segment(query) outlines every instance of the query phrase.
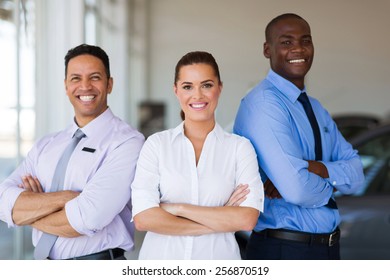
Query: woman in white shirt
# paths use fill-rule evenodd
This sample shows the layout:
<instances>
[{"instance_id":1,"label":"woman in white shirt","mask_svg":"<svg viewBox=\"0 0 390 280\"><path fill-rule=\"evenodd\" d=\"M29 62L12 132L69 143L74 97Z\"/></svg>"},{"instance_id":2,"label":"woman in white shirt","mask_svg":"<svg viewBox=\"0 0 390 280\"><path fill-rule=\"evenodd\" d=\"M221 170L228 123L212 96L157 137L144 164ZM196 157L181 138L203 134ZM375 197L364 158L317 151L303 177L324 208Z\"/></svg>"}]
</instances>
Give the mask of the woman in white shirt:
<instances>
[{"instance_id":1,"label":"woman in white shirt","mask_svg":"<svg viewBox=\"0 0 390 280\"><path fill-rule=\"evenodd\" d=\"M213 56L206 52L190 52L181 58L176 66L174 86L174 92L181 106L183 122L175 128L157 133L149 137L143 147L137 165L136 174L132 186L133 215L136 228L140 231L147 231L139 256L140 259L240 259L239 248L234 236L235 231L244 230L251 231L256 224L259 214L263 209L264 192L258 169L257 159L254 149L248 140L242 137L225 132L215 121L215 111L222 88L218 66Z\"/></svg>"}]
</instances>

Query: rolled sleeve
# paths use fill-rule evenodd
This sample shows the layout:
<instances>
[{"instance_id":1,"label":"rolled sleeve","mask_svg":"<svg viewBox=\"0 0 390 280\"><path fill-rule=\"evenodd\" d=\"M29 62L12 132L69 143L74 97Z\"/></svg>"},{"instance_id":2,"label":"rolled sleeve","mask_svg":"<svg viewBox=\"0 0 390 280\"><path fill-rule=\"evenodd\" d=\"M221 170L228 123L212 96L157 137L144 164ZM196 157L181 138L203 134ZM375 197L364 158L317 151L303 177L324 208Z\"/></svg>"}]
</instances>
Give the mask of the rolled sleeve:
<instances>
[{"instance_id":1,"label":"rolled sleeve","mask_svg":"<svg viewBox=\"0 0 390 280\"><path fill-rule=\"evenodd\" d=\"M140 139L132 139L119 146L110 152L99 169L83 189L80 195L72 200L66 203L65 210L69 223L75 230L81 234L90 236L104 228L114 220L119 214L130 200L131 196L131 183L134 177L135 168L139 153L143 143Z\"/></svg>"},{"instance_id":2,"label":"rolled sleeve","mask_svg":"<svg viewBox=\"0 0 390 280\"><path fill-rule=\"evenodd\" d=\"M20 194L24 191L24 189L18 188L13 187L8 184L8 182L3 183L0 188L1 189L0 210L0 220L1 220L7 223L8 227L13 227L15 226L14 222L12 218L12 211L15 203Z\"/></svg>"},{"instance_id":3,"label":"rolled sleeve","mask_svg":"<svg viewBox=\"0 0 390 280\"><path fill-rule=\"evenodd\" d=\"M70 225L79 233L84 235L91 236L96 233L97 229L89 229L87 225L84 223L84 219L80 211L80 208L78 202L74 199L66 203L65 208L66 215Z\"/></svg>"},{"instance_id":4,"label":"rolled sleeve","mask_svg":"<svg viewBox=\"0 0 390 280\"><path fill-rule=\"evenodd\" d=\"M132 186L132 209L133 217L139 213L153 207L159 207L160 201L160 196L159 187L160 177L158 167L158 157L157 157L159 145L158 137L154 135L148 138L141 151L136 170L136 174Z\"/></svg>"},{"instance_id":5,"label":"rolled sleeve","mask_svg":"<svg viewBox=\"0 0 390 280\"><path fill-rule=\"evenodd\" d=\"M251 207L263 212L264 202L264 191L263 184L261 180L258 166L257 157L255 151L253 147L249 141L243 137L240 137L241 139L237 153L238 160L237 161L237 172L238 176L236 180L238 184L248 184L250 192L247 196L246 200L242 202L240 206Z\"/></svg>"},{"instance_id":6,"label":"rolled sleeve","mask_svg":"<svg viewBox=\"0 0 390 280\"><path fill-rule=\"evenodd\" d=\"M23 183L21 177L30 174L36 177L36 172L34 168L35 162L36 162L41 149L44 147L47 141L47 138L37 142L28 154L26 158L11 175L0 184L0 219L8 224L8 227L14 227L15 225L12 218L12 214L15 203L20 194L26 190L18 186Z\"/></svg>"}]
</instances>

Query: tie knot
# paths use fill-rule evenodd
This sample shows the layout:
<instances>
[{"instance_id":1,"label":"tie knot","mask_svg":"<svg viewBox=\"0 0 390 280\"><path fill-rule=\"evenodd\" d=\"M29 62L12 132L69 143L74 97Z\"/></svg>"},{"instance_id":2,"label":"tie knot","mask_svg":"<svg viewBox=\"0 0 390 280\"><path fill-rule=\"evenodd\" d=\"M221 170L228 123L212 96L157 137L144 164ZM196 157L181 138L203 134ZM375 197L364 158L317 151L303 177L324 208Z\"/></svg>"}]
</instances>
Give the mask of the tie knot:
<instances>
[{"instance_id":1,"label":"tie knot","mask_svg":"<svg viewBox=\"0 0 390 280\"><path fill-rule=\"evenodd\" d=\"M298 100L299 101L302 103L309 103L309 99L306 93L307 92L303 92L299 95Z\"/></svg>"},{"instance_id":2,"label":"tie knot","mask_svg":"<svg viewBox=\"0 0 390 280\"><path fill-rule=\"evenodd\" d=\"M82 131L83 130L77 129L74 135L75 138L80 139L86 136Z\"/></svg>"}]
</instances>

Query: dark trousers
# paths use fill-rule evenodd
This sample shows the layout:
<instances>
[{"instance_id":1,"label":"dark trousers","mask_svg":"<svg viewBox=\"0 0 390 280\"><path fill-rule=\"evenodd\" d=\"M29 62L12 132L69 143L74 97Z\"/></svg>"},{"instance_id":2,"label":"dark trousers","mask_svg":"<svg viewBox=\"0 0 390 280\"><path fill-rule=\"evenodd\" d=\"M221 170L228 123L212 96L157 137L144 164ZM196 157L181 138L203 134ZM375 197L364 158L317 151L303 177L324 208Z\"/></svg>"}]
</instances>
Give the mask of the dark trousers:
<instances>
[{"instance_id":1,"label":"dark trousers","mask_svg":"<svg viewBox=\"0 0 390 280\"><path fill-rule=\"evenodd\" d=\"M323 244L309 244L292 241L273 238L252 233L247 244L245 259L252 260L340 260L340 247L338 242L332 246L328 246Z\"/></svg>"}]
</instances>

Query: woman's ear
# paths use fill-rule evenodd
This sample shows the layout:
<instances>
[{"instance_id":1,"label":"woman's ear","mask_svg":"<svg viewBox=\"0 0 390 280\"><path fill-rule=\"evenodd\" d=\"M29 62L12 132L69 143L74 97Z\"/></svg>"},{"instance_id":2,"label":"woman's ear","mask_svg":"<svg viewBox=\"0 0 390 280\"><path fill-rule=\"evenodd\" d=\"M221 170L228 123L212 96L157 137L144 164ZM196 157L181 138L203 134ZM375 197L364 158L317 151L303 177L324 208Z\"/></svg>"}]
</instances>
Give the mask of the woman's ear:
<instances>
[{"instance_id":1,"label":"woman's ear","mask_svg":"<svg viewBox=\"0 0 390 280\"><path fill-rule=\"evenodd\" d=\"M219 86L219 97L221 95L223 88L223 83L224 82L220 81Z\"/></svg>"},{"instance_id":2,"label":"woman's ear","mask_svg":"<svg viewBox=\"0 0 390 280\"><path fill-rule=\"evenodd\" d=\"M176 84L174 84L173 89L176 96L177 98L178 96L177 92L177 88Z\"/></svg>"}]
</instances>

